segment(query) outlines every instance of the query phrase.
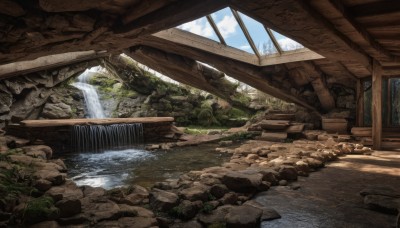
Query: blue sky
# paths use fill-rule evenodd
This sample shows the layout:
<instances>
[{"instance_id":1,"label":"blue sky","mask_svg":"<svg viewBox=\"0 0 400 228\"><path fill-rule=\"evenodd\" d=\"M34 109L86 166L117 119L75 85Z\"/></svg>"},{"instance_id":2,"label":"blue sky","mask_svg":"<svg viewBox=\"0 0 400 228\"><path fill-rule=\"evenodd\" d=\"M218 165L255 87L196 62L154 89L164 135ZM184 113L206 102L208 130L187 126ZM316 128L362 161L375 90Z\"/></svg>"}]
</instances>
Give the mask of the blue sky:
<instances>
[{"instance_id":1,"label":"blue sky","mask_svg":"<svg viewBox=\"0 0 400 228\"><path fill-rule=\"evenodd\" d=\"M229 8L225 8L212 14L211 15L225 41L228 45L245 51L254 54L254 53L250 46L234 16ZM262 24L247 16L239 12L239 14L248 30L258 50L262 54L273 54L277 52L272 42ZM194 20L177 27L179 28L213 40L219 42L219 40L213 29L205 17ZM281 47L285 51L294 50L302 47L300 44L274 31L272 31Z\"/></svg>"}]
</instances>

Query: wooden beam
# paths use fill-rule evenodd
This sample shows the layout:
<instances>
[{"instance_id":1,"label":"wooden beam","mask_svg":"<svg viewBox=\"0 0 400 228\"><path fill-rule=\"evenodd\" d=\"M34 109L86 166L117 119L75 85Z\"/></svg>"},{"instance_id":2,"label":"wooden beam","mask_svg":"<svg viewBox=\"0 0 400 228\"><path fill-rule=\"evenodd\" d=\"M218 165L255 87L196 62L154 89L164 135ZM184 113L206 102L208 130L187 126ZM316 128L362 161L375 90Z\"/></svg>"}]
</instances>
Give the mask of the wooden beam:
<instances>
[{"instance_id":1,"label":"wooden beam","mask_svg":"<svg viewBox=\"0 0 400 228\"><path fill-rule=\"evenodd\" d=\"M250 45L252 49L259 59L261 56L257 48L244 23L238 12L235 10L231 9L231 11L239 25L243 32L245 36L245 37Z\"/></svg>"},{"instance_id":2,"label":"wooden beam","mask_svg":"<svg viewBox=\"0 0 400 228\"><path fill-rule=\"evenodd\" d=\"M86 51L80 52L73 52L53 55L41 57L34 60L16 62L3 65L0 65L0 79L3 79L19 75L26 74L43 70L75 63L93 59L100 58L105 56L106 52Z\"/></svg>"},{"instance_id":3,"label":"wooden beam","mask_svg":"<svg viewBox=\"0 0 400 228\"><path fill-rule=\"evenodd\" d=\"M46 120L24 120L20 122L21 126L34 128L39 127L56 127L64 126L87 125L104 125L117 124L140 123L150 123L169 122L173 122L175 118L171 117L144 117L142 118L116 118L94 119L68 119Z\"/></svg>"},{"instance_id":4,"label":"wooden beam","mask_svg":"<svg viewBox=\"0 0 400 228\"><path fill-rule=\"evenodd\" d=\"M400 66L394 66L390 67L384 67L383 70L382 74L386 76L399 77L400 75Z\"/></svg>"},{"instance_id":5,"label":"wooden beam","mask_svg":"<svg viewBox=\"0 0 400 228\"><path fill-rule=\"evenodd\" d=\"M356 17L366 17L371 16L382 15L400 11L400 2L397 0L387 0L383 1L379 1L373 2L366 4L362 4L355 6L350 9L351 14L355 16Z\"/></svg>"},{"instance_id":6,"label":"wooden beam","mask_svg":"<svg viewBox=\"0 0 400 228\"><path fill-rule=\"evenodd\" d=\"M366 29L365 26L360 25L353 17L355 17L347 9L340 0L329 0L328 3L330 3L331 8L335 10L342 18L348 22L348 23L352 28L370 47L374 49L377 53L374 57L377 58L385 57L391 61L395 61L396 62L400 61L400 59L392 54L378 43L369 33ZM381 3L380 3L379 5L385 5Z\"/></svg>"},{"instance_id":7,"label":"wooden beam","mask_svg":"<svg viewBox=\"0 0 400 228\"><path fill-rule=\"evenodd\" d=\"M193 20L203 16L219 10L227 6L227 0L205 0L201 1L195 0L178 0L173 3L154 11L139 18L125 25L121 25L113 31L117 34L127 36L133 38L140 36L147 35L169 28L174 27Z\"/></svg>"},{"instance_id":8,"label":"wooden beam","mask_svg":"<svg viewBox=\"0 0 400 228\"><path fill-rule=\"evenodd\" d=\"M380 63L375 60L373 62L372 85L372 132L373 148L377 150L381 149L382 137L382 69Z\"/></svg>"},{"instance_id":9,"label":"wooden beam","mask_svg":"<svg viewBox=\"0 0 400 228\"><path fill-rule=\"evenodd\" d=\"M126 24L130 23L139 18L154 11L166 6L171 3L175 1L176 0L152 0L150 1L141 1L131 7L127 10L125 14L122 18L122 23Z\"/></svg>"},{"instance_id":10,"label":"wooden beam","mask_svg":"<svg viewBox=\"0 0 400 228\"><path fill-rule=\"evenodd\" d=\"M279 42L276 39L270 28L264 26L264 27L268 34L275 47L279 54L282 54L283 52L283 51L280 45L279 46Z\"/></svg>"},{"instance_id":11,"label":"wooden beam","mask_svg":"<svg viewBox=\"0 0 400 228\"><path fill-rule=\"evenodd\" d=\"M363 127L364 125L364 85L362 80L360 79L357 80L356 89L356 126L359 127Z\"/></svg>"},{"instance_id":12,"label":"wooden beam","mask_svg":"<svg viewBox=\"0 0 400 228\"><path fill-rule=\"evenodd\" d=\"M0 0L0 13L3 14L8 15L13 17L17 17L21 16L25 14L25 10L15 1L11 0Z\"/></svg>"},{"instance_id":13,"label":"wooden beam","mask_svg":"<svg viewBox=\"0 0 400 228\"><path fill-rule=\"evenodd\" d=\"M141 44L159 49L168 52L177 54L197 60L210 65L230 76L255 88L270 95L286 101L291 102L318 113L318 110L302 98L285 90L272 85L268 76L270 74L279 74L279 67L272 67L267 66L262 68L225 57L197 49L192 47L169 41L153 36L151 36L140 39Z\"/></svg>"},{"instance_id":14,"label":"wooden beam","mask_svg":"<svg viewBox=\"0 0 400 228\"><path fill-rule=\"evenodd\" d=\"M335 99L333 97L323 77L324 73L315 65L311 62L301 62L300 64L302 65L311 82L312 87L313 86L314 90L317 95L322 107L325 111L330 111L336 107Z\"/></svg>"},{"instance_id":15,"label":"wooden beam","mask_svg":"<svg viewBox=\"0 0 400 228\"><path fill-rule=\"evenodd\" d=\"M181 44L201 50L214 54L247 63L257 66L264 66L275 65L290 62L302 61L309 60L320 59L325 58L318 54L307 49L303 49L289 52L285 52L284 54L280 55L270 55L261 57L261 61L254 55L238 49L223 45L219 43L209 39L178 29L172 28L174 29L170 29L156 33L153 36L177 43Z\"/></svg>"},{"instance_id":16,"label":"wooden beam","mask_svg":"<svg viewBox=\"0 0 400 228\"><path fill-rule=\"evenodd\" d=\"M212 40L189 32L174 28L162 31L152 35L153 36L177 43L209 52L215 54L247 63L258 66L259 64L259 59L254 55L238 49L223 45L217 42Z\"/></svg>"},{"instance_id":17,"label":"wooden beam","mask_svg":"<svg viewBox=\"0 0 400 228\"><path fill-rule=\"evenodd\" d=\"M218 37L221 43L225 45L227 45L223 37L214 21L210 15L207 15L206 17L211 26Z\"/></svg>"}]
</instances>

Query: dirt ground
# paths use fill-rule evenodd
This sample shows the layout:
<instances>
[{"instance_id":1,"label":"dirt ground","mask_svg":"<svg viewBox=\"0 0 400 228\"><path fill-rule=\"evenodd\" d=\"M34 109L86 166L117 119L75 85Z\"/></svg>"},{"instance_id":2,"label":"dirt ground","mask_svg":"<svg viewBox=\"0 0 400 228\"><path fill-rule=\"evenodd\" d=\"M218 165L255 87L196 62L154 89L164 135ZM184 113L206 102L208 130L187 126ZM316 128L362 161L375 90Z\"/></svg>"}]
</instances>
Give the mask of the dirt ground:
<instances>
[{"instance_id":1,"label":"dirt ground","mask_svg":"<svg viewBox=\"0 0 400 228\"><path fill-rule=\"evenodd\" d=\"M330 163L323 169L317 172L311 173L309 177L302 177L293 184L298 184L302 187L296 191L287 186L282 186L274 187L268 191L259 194L256 198L257 201L276 210L281 214L282 218L271 221L263 222L262 227L294 227L298 228L319 227L337 227L344 228L366 227L370 228L377 227L381 228L388 227L395 227L396 215L389 215L368 209L363 203L363 198L358 194L361 190L369 186L388 186L398 190L400 189L400 152L378 151L369 156L363 155L348 155L344 157L340 157L338 161Z\"/></svg>"}]
</instances>

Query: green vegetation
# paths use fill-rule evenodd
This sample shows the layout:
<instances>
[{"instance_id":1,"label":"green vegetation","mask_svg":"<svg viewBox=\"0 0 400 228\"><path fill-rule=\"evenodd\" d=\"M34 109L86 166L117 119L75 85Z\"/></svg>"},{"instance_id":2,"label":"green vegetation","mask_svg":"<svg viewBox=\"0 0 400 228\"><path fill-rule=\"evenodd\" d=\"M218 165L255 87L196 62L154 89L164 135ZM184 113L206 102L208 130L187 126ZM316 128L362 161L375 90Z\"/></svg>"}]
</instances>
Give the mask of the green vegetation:
<instances>
[{"instance_id":1,"label":"green vegetation","mask_svg":"<svg viewBox=\"0 0 400 228\"><path fill-rule=\"evenodd\" d=\"M54 206L54 202L52 198L48 196L41 196L43 197L35 198L31 199L27 204L27 205L23 213L23 219L25 224L30 224L42 221L48 219L56 219L59 215L59 209Z\"/></svg>"},{"instance_id":2,"label":"green vegetation","mask_svg":"<svg viewBox=\"0 0 400 228\"><path fill-rule=\"evenodd\" d=\"M213 205L207 202L206 201L203 205L203 209L202 207L201 212L205 213L206 214L210 214L215 208Z\"/></svg>"},{"instance_id":3,"label":"green vegetation","mask_svg":"<svg viewBox=\"0 0 400 228\"><path fill-rule=\"evenodd\" d=\"M199 126L194 126L192 125L185 128L184 133L189 134L196 135L209 134L207 133L211 130L225 131L229 129L230 128L218 126L207 127Z\"/></svg>"}]
</instances>

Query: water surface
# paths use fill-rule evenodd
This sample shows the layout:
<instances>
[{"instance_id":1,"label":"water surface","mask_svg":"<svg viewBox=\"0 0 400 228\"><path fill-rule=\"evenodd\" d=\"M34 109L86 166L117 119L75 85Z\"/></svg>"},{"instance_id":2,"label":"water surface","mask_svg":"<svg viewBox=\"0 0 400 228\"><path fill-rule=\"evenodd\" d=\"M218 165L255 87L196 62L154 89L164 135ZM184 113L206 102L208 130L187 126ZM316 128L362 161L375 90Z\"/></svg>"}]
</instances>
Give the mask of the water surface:
<instances>
[{"instance_id":1,"label":"water surface","mask_svg":"<svg viewBox=\"0 0 400 228\"><path fill-rule=\"evenodd\" d=\"M155 182L162 181L171 178L177 178L182 174L194 170L200 170L207 167L216 166L220 165L229 159L230 155L215 152L216 144L206 144L198 146L181 148L177 148L167 151L147 151L139 147L121 150L110 150L102 152L92 153L79 153L65 154L63 157L68 169L68 176L79 185L87 185L109 189L120 186L132 184L136 184L147 187L151 187Z\"/></svg>"}]
</instances>

